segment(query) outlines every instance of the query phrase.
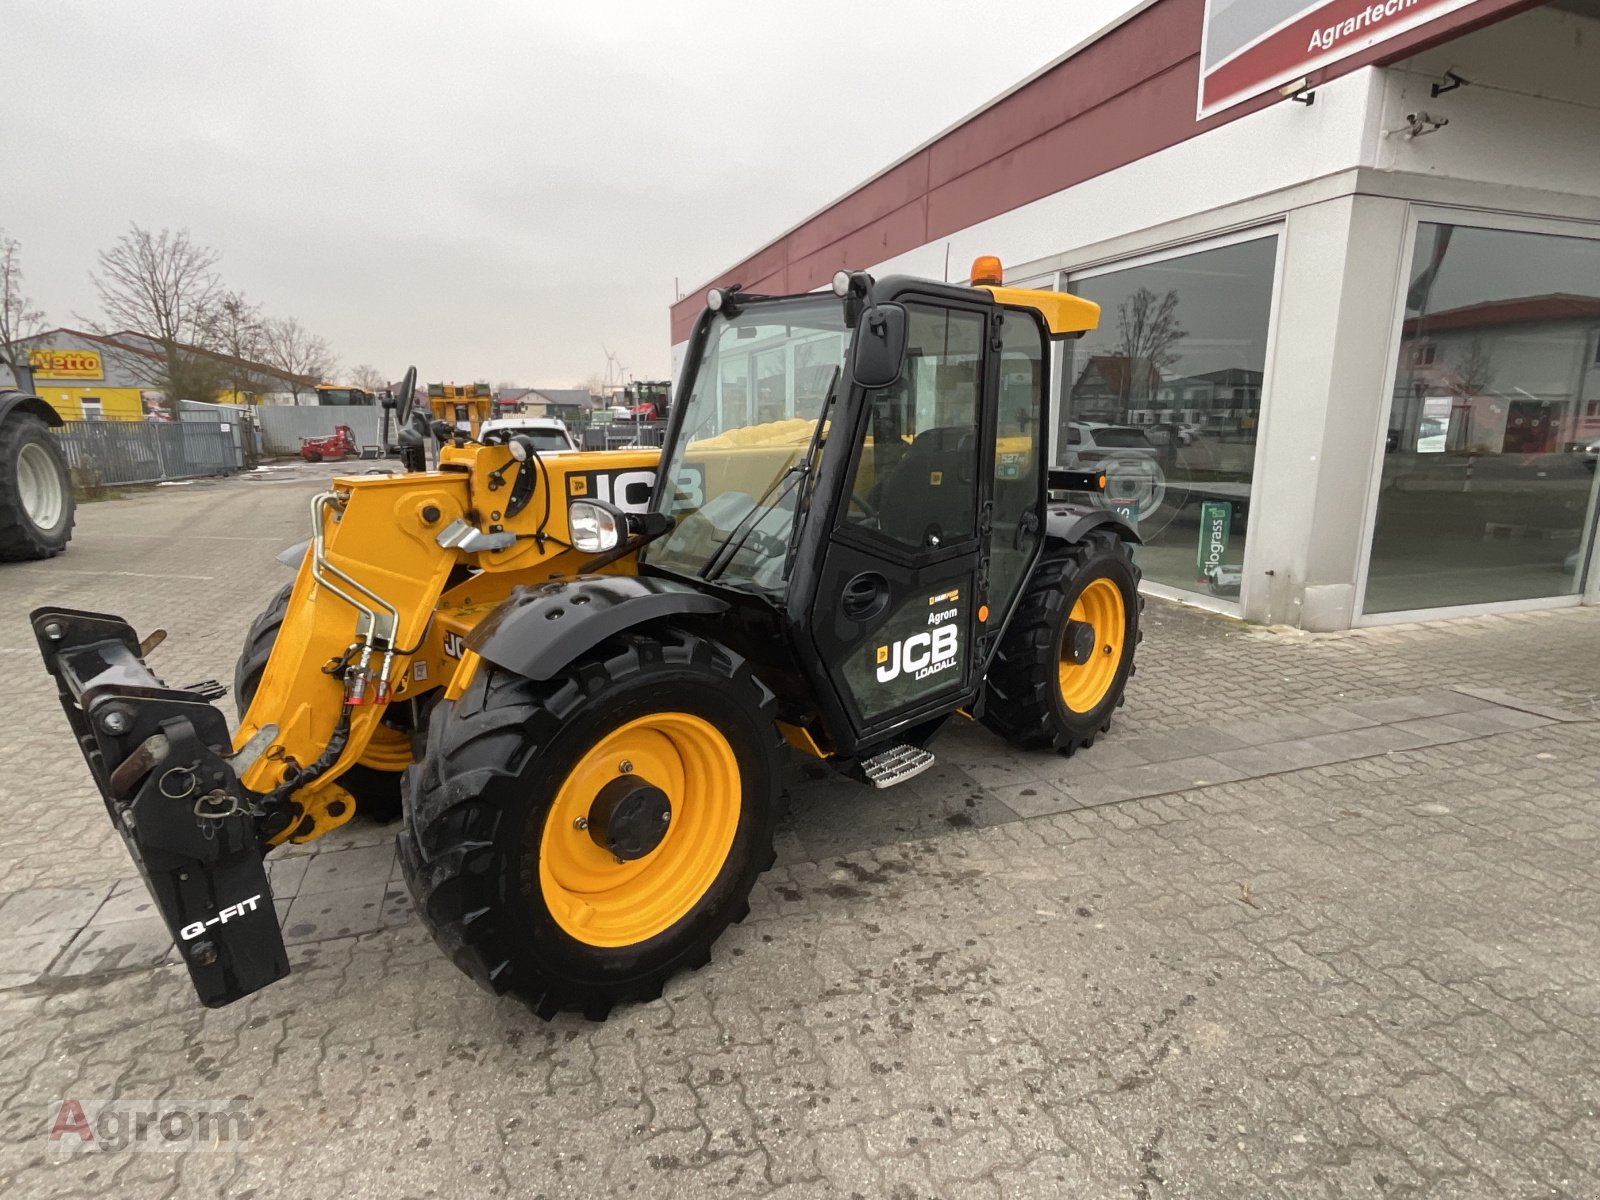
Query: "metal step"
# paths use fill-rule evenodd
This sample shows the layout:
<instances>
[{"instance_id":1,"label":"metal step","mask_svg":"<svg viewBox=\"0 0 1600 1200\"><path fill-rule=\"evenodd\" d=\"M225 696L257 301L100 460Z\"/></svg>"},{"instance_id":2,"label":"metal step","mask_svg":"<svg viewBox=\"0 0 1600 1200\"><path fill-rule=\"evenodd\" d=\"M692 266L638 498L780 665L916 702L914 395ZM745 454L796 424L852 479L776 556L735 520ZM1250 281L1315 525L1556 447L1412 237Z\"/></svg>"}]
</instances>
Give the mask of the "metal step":
<instances>
[{"instance_id":1,"label":"metal step","mask_svg":"<svg viewBox=\"0 0 1600 1200\"><path fill-rule=\"evenodd\" d=\"M907 744L899 744L890 747L860 762L860 767L868 782L878 789L891 787L920 774L935 763L935 755L925 749Z\"/></svg>"}]
</instances>

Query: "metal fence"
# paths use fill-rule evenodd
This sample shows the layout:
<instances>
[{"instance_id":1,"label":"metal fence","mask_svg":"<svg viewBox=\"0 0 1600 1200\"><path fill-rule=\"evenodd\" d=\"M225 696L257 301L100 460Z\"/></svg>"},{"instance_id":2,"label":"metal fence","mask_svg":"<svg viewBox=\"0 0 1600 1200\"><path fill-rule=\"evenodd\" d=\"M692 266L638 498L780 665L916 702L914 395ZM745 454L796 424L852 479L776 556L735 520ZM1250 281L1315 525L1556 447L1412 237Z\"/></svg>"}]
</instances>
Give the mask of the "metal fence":
<instances>
[{"instance_id":1,"label":"metal fence","mask_svg":"<svg viewBox=\"0 0 1600 1200\"><path fill-rule=\"evenodd\" d=\"M263 405L253 411L258 420L263 453L269 456L299 454L302 439L328 437L340 425L349 425L358 446L379 444L382 409L376 406L295 406Z\"/></svg>"},{"instance_id":2,"label":"metal fence","mask_svg":"<svg viewBox=\"0 0 1600 1200\"><path fill-rule=\"evenodd\" d=\"M179 400L180 419L191 422L215 421L221 426L219 432L231 435L238 467L253 467L264 455L259 424L253 407Z\"/></svg>"},{"instance_id":3,"label":"metal fence","mask_svg":"<svg viewBox=\"0 0 1600 1200\"><path fill-rule=\"evenodd\" d=\"M656 448L662 446L666 428L666 422L637 422L628 421L604 425L592 425L577 431L583 450L612 450L624 448Z\"/></svg>"},{"instance_id":4,"label":"metal fence","mask_svg":"<svg viewBox=\"0 0 1600 1200\"><path fill-rule=\"evenodd\" d=\"M157 482L233 473L244 464L232 424L207 415L187 415L175 422L98 420L68 422L54 431L72 472L75 486L82 490L111 486Z\"/></svg>"}]
</instances>

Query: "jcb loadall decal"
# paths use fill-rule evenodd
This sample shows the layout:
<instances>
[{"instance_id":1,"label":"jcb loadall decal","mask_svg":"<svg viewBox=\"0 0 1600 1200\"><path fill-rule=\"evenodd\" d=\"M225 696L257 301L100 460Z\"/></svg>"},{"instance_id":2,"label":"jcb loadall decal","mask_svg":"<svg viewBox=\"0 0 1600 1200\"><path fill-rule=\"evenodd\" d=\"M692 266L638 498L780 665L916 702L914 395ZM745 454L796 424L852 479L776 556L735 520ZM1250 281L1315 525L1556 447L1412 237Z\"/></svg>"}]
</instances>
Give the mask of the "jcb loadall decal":
<instances>
[{"instance_id":1,"label":"jcb loadall decal","mask_svg":"<svg viewBox=\"0 0 1600 1200\"><path fill-rule=\"evenodd\" d=\"M910 703L915 703L963 683L968 611L962 602L965 586L955 586L930 594L925 592L908 599L854 652L845 669L850 689L868 721Z\"/></svg>"},{"instance_id":2,"label":"jcb loadall decal","mask_svg":"<svg viewBox=\"0 0 1600 1200\"><path fill-rule=\"evenodd\" d=\"M919 680L956 666L959 660L960 608L953 606L928 614L928 624L934 628L885 645L878 645L876 677L879 683L889 683L904 672ZM943 596L930 597L930 604L958 595L953 591Z\"/></svg>"}]
</instances>

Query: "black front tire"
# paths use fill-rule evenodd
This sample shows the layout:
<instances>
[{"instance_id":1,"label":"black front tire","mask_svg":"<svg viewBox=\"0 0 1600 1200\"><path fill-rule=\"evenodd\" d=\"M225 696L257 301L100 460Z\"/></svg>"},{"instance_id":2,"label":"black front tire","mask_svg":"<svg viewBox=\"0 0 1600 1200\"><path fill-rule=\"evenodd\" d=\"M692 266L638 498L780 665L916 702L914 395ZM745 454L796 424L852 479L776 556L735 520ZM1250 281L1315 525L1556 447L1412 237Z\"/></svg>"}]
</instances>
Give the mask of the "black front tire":
<instances>
[{"instance_id":1,"label":"black front tire","mask_svg":"<svg viewBox=\"0 0 1600 1200\"><path fill-rule=\"evenodd\" d=\"M1098 735L1109 730L1114 710L1124 704L1126 684L1135 672L1135 649L1142 637L1140 617L1144 602L1137 589L1141 574L1127 542L1105 528L1093 530L1079 543L1047 545L1030 579L1018 610L1007 628L987 679L982 723L1014 745L1026 749L1053 749L1068 755L1093 744ZM1108 579L1121 595L1125 621L1120 662L1100 699L1082 711L1075 711L1063 699L1059 672L1068 622L1077 599L1091 583Z\"/></svg>"},{"instance_id":2,"label":"black front tire","mask_svg":"<svg viewBox=\"0 0 1600 1200\"><path fill-rule=\"evenodd\" d=\"M426 756L410 771L406 827L400 837L401 863L418 910L442 948L462 970L492 992L515 994L543 1019L569 1009L600 1020L618 1003L656 999L671 976L706 964L717 936L748 913L748 896L758 876L773 864L780 747L774 698L745 660L719 644L674 628L619 634L547 681L534 681L485 662L458 701L440 703L433 713ZM599 740L630 721L662 712L689 713L711 723L733 751L742 785L736 829L717 876L688 911L668 928L635 944L602 947L578 940L562 929L541 891L540 852L547 819L568 773Z\"/></svg>"},{"instance_id":3,"label":"black front tire","mask_svg":"<svg viewBox=\"0 0 1600 1200\"><path fill-rule=\"evenodd\" d=\"M234 673L234 693L238 714L242 718L253 700L288 608L289 599L294 585L292 580L278 592L249 628ZM397 820L401 813L403 799L402 784L403 772L383 770L357 763L346 770L337 781L356 801L356 816L381 823Z\"/></svg>"},{"instance_id":4,"label":"black front tire","mask_svg":"<svg viewBox=\"0 0 1600 1200\"><path fill-rule=\"evenodd\" d=\"M75 519L75 505L70 472L58 444L40 417L14 409L0 420L0 561L28 561L52 557L61 552L70 539ZM48 522L42 525L38 510L44 498L54 510ZM38 491L52 488L48 498Z\"/></svg>"}]
</instances>

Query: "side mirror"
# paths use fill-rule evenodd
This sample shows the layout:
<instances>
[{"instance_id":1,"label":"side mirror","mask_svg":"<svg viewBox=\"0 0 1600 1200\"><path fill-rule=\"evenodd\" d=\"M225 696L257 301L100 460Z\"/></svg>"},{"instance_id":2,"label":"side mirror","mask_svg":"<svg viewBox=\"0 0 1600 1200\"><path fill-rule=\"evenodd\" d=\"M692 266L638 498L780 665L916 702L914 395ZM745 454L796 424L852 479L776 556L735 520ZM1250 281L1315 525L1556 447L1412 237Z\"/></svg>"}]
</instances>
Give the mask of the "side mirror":
<instances>
[{"instance_id":1,"label":"side mirror","mask_svg":"<svg viewBox=\"0 0 1600 1200\"><path fill-rule=\"evenodd\" d=\"M398 426L403 427L409 424L413 407L417 373L415 366L409 368L403 378L400 390L395 397L395 404Z\"/></svg>"},{"instance_id":2,"label":"side mirror","mask_svg":"<svg viewBox=\"0 0 1600 1200\"><path fill-rule=\"evenodd\" d=\"M907 352L908 332L908 316L905 308L897 304L878 304L865 309L856 328L851 353L851 372L857 384L867 389L888 388L900 378Z\"/></svg>"}]
</instances>

